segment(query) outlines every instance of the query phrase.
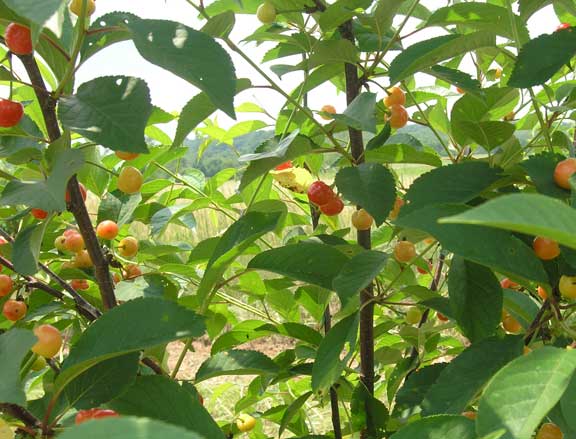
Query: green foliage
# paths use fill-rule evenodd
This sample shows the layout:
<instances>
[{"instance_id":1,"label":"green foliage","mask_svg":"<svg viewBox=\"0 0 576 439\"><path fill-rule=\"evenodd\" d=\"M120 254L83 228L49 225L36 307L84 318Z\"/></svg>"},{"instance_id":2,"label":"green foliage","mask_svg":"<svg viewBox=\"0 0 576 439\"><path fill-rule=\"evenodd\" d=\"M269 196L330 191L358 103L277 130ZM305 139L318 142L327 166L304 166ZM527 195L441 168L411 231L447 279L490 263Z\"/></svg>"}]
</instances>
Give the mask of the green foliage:
<instances>
[{"instance_id":1,"label":"green foliage","mask_svg":"<svg viewBox=\"0 0 576 439\"><path fill-rule=\"evenodd\" d=\"M0 101L0 331L0 437L7 427L29 435L64 438L175 438L206 439L240 437L239 415L254 417L250 439L360 437L375 439L531 439L542 423L555 422L567 439L575 436L575 320L572 301L559 291L560 276L576 276L575 179L570 190L559 186L555 173L558 163L574 155L576 86L574 70L576 9L570 0L426 2L430 9L416 0L268 0L276 14L257 27L254 18L263 0L181 2L198 27L119 11L78 19L64 1L0 0L1 30L13 21L31 26L32 56L9 55L6 38L1 40L0 82L12 100L23 104L24 116L15 124ZM113 51L123 54L128 41L146 61L196 87L181 109L153 107L149 86L141 79L124 75L97 77L95 65ZM58 351L46 365L30 351L37 340L32 331L41 324L52 325ZM561 255L542 261L532 247L536 235L556 240ZM113 409L120 417L73 425L78 410ZM550 12L555 14L564 29L533 29ZM327 184L318 198L307 191L316 179ZM25 316L13 316L11 310L26 306ZM114 68L126 69L121 55ZM343 212L329 211L341 201ZM131 170L135 181L123 180Z\"/></svg>"},{"instance_id":2,"label":"green foliage","mask_svg":"<svg viewBox=\"0 0 576 439\"><path fill-rule=\"evenodd\" d=\"M477 422L477 430L480 435L487 435L502 428L507 431L502 437L508 439L528 439L546 414L554 407L567 387L576 367L576 357L573 352L551 347L544 347L518 359L507 365L496 374L486 389L480 401ZM523 387L523 392L515 392L519 385ZM529 410L523 408L529 406Z\"/></svg>"},{"instance_id":3,"label":"green foliage","mask_svg":"<svg viewBox=\"0 0 576 439\"><path fill-rule=\"evenodd\" d=\"M22 387L20 376L20 364L28 352L35 342L35 336L29 331L17 328L0 335L0 368L3 378L0 388L0 399L5 403L9 403L25 405L26 401L26 395Z\"/></svg>"}]
</instances>

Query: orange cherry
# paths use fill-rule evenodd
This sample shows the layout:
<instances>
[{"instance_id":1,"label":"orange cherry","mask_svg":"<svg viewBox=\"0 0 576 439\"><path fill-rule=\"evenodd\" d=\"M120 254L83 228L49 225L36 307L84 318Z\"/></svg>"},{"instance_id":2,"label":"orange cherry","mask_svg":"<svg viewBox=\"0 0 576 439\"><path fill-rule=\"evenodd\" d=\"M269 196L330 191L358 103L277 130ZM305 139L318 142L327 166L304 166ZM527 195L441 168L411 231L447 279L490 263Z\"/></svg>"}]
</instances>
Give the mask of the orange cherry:
<instances>
[{"instance_id":1,"label":"orange cherry","mask_svg":"<svg viewBox=\"0 0 576 439\"><path fill-rule=\"evenodd\" d=\"M330 105L325 105L321 108L321 112L331 114L336 114L337 112L334 106ZM327 115L325 115L321 114L320 117L325 120L332 120L333 118Z\"/></svg>"},{"instance_id":2,"label":"orange cherry","mask_svg":"<svg viewBox=\"0 0 576 439\"><path fill-rule=\"evenodd\" d=\"M137 153L133 153L127 152L117 151L116 150L115 155L122 160L127 161L133 160L137 158L140 155Z\"/></svg>"},{"instance_id":3,"label":"orange cherry","mask_svg":"<svg viewBox=\"0 0 576 439\"><path fill-rule=\"evenodd\" d=\"M399 105L404 106L406 102L406 97L404 92L398 87L392 87L387 90L388 95L384 98L384 102L385 106L389 108L394 105Z\"/></svg>"},{"instance_id":4,"label":"orange cherry","mask_svg":"<svg viewBox=\"0 0 576 439\"><path fill-rule=\"evenodd\" d=\"M554 180L557 185L565 189L571 189L570 182L570 178L576 171L576 158L568 158L557 163L553 176Z\"/></svg>"},{"instance_id":5,"label":"orange cherry","mask_svg":"<svg viewBox=\"0 0 576 439\"><path fill-rule=\"evenodd\" d=\"M416 257L416 251L415 246L412 242L408 241L399 241L394 249L394 256L397 261L401 263L406 263L410 261Z\"/></svg>"},{"instance_id":6,"label":"orange cherry","mask_svg":"<svg viewBox=\"0 0 576 439\"><path fill-rule=\"evenodd\" d=\"M21 319L26 315L27 311L27 307L26 303L19 301L13 300L9 300L4 303L3 310L3 314L8 320L13 321L17 321Z\"/></svg>"},{"instance_id":7,"label":"orange cherry","mask_svg":"<svg viewBox=\"0 0 576 439\"><path fill-rule=\"evenodd\" d=\"M408 113L405 108L401 105L393 105L389 107L391 113L388 119L391 127L394 129L399 129L403 127L407 124L409 118Z\"/></svg>"},{"instance_id":8,"label":"orange cherry","mask_svg":"<svg viewBox=\"0 0 576 439\"><path fill-rule=\"evenodd\" d=\"M542 237L536 237L533 242L533 248L535 253L537 257L543 260L550 260L554 259L560 255L560 248L557 242L553 240Z\"/></svg>"},{"instance_id":9,"label":"orange cherry","mask_svg":"<svg viewBox=\"0 0 576 439\"><path fill-rule=\"evenodd\" d=\"M34 334L38 338L38 342L31 348L34 353L46 358L52 358L59 352L63 342L61 333L58 329L48 324L43 324L33 329Z\"/></svg>"}]
</instances>

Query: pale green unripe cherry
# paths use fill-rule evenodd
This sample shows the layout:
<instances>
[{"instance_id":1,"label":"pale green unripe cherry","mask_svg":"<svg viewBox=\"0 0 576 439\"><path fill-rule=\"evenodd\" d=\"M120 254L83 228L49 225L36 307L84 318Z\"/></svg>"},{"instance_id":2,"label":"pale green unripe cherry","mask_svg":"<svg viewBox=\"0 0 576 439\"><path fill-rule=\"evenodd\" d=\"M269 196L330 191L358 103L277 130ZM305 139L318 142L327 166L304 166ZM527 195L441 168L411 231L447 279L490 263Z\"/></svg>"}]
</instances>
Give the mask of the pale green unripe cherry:
<instances>
[{"instance_id":1,"label":"pale green unripe cherry","mask_svg":"<svg viewBox=\"0 0 576 439\"><path fill-rule=\"evenodd\" d=\"M274 5L269 2L265 2L261 5L260 5L257 11L257 18L264 24L269 24L273 23L276 19L276 9Z\"/></svg>"},{"instance_id":2,"label":"pale green unripe cherry","mask_svg":"<svg viewBox=\"0 0 576 439\"><path fill-rule=\"evenodd\" d=\"M423 314L422 311L417 308L410 308L407 312L405 318L405 320L408 324L413 325L419 323L421 319Z\"/></svg>"}]
</instances>

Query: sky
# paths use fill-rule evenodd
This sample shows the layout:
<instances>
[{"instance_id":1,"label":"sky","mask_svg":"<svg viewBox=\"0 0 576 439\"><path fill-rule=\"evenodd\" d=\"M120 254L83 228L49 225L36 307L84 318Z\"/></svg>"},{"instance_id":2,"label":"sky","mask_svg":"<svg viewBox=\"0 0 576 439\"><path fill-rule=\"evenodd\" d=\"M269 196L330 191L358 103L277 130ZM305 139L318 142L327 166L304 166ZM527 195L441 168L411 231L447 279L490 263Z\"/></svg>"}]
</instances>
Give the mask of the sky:
<instances>
[{"instance_id":1,"label":"sky","mask_svg":"<svg viewBox=\"0 0 576 439\"><path fill-rule=\"evenodd\" d=\"M171 112L178 112L199 91L194 86L174 75L142 59L131 42L122 42L110 47L91 58L79 69L77 85L99 76L112 75L136 76L146 80L150 88L153 104ZM97 0L97 10L92 19L104 14L115 11L130 12L144 18L162 19L177 21L199 30L203 23L198 20L196 11L184 0ZM272 114L276 114L283 104L283 99L276 92L263 89L245 91L236 98L235 105L247 102L254 102L265 108ZM311 107L318 110L325 104L333 104L340 113L345 109L345 96L341 94L337 95L334 87L328 84L317 89L308 97ZM529 23L531 37L552 32L559 23L550 6L535 15ZM261 26L255 16L237 15L235 30L231 36L234 41L239 41ZM253 84L264 85L265 81L249 66L235 54L232 55L238 78L249 77ZM293 90L302 80L302 72L287 74L280 80L268 69L274 63L268 63L261 66L287 91ZM258 47L253 43L239 45L253 60L260 61L264 53L273 47L273 43L266 43ZM431 29L419 33L407 40L406 46L442 34L441 30ZM232 126L235 122L220 112L217 123L225 127ZM422 0L421 3L431 9L437 8L439 4L445 5L446 1L432 0ZM238 114L239 120L256 119L254 114ZM410 21L406 27L407 31L414 28L416 21ZM434 81L421 75L419 81ZM280 63L285 64L287 59L283 59ZM173 126L166 131L173 131Z\"/></svg>"}]
</instances>

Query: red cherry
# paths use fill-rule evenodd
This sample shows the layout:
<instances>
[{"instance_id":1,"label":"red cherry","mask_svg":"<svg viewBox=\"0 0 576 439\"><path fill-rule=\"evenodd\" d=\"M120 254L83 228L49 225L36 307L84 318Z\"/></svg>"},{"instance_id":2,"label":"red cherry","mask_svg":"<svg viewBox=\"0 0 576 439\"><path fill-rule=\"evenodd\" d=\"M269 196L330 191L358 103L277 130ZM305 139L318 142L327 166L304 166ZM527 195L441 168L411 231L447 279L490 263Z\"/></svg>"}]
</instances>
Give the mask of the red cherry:
<instances>
[{"instance_id":1,"label":"red cherry","mask_svg":"<svg viewBox=\"0 0 576 439\"><path fill-rule=\"evenodd\" d=\"M433 268L431 263L427 261L428 269L421 268L420 266L417 266L417 271L421 274L426 274L431 272L432 268Z\"/></svg>"},{"instance_id":2,"label":"red cherry","mask_svg":"<svg viewBox=\"0 0 576 439\"><path fill-rule=\"evenodd\" d=\"M292 161L287 161L275 167L276 172L277 171L289 169L293 167Z\"/></svg>"},{"instance_id":3,"label":"red cherry","mask_svg":"<svg viewBox=\"0 0 576 439\"><path fill-rule=\"evenodd\" d=\"M89 289L89 285L87 280L83 279L75 279L70 282L71 287L75 290L78 291L84 291Z\"/></svg>"},{"instance_id":4,"label":"red cherry","mask_svg":"<svg viewBox=\"0 0 576 439\"><path fill-rule=\"evenodd\" d=\"M341 199L337 197L336 197L332 199L327 203L320 206L320 208L321 212L328 216L334 216L339 214L344 209L344 205Z\"/></svg>"},{"instance_id":5,"label":"red cherry","mask_svg":"<svg viewBox=\"0 0 576 439\"><path fill-rule=\"evenodd\" d=\"M4 99L0 99L0 127L9 128L17 125L20 121L23 116L24 112L24 108L21 103L9 100Z\"/></svg>"},{"instance_id":6,"label":"red cherry","mask_svg":"<svg viewBox=\"0 0 576 439\"><path fill-rule=\"evenodd\" d=\"M570 25L572 24L566 23L562 23L557 27L556 31L559 31L563 30L568 29L573 26Z\"/></svg>"},{"instance_id":7,"label":"red cherry","mask_svg":"<svg viewBox=\"0 0 576 439\"><path fill-rule=\"evenodd\" d=\"M448 317L447 317L443 314L439 312L437 312L437 316L438 320L439 320L443 322L445 322L449 320Z\"/></svg>"},{"instance_id":8,"label":"red cherry","mask_svg":"<svg viewBox=\"0 0 576 439\"><path fill-rule=\"evenodd\" d=\"M82 183L79 183L79 186L82 197L85 202L87 198L87 191L85 187ZM70 203L71 201L71 199L69 191L67 189L65 197L66 203Z\"/></svg>"},{"instance_id":9,"label":"red cherry","mask_svg":"<svg viewBox=\"0 0 576 439\"><path fill-rule=\"evenodd\" d=\"M6 45L13 54L20 55L28 55L32 53L33 49L30 28L17 23L10 23L5 30L5 39Z\"/></svg>"},{"instance_id":10,"label":"red cherry","mask_svg":"<svg viewBox=\"0 0 576 439\"><path fill-rule=\"evenodd\" d=\"M311 202L317 205L322 206L328 203L332 200L336 198L332 188L325 183L321 181L317 181L311 184L307 192L308 197Z\"/></svg>"},{"instance_id":11,"label":"red cherry","mask_svg":"<svg viewBox=\"0 0 576 439\"><path fill-rule=\"evenodd\" d=\"M41 209L34 208L32 209L31 210L31 215L35 218L41 220L46 219L49 213Z\"/></svg>"},{"instance_id":12,"label":"red cherry","mask_svg":"<svg viewBox=\"0 0 576 439\"><path fill-rule=\"evenodd\" d=\"M93 408L94 409L83 410L79 411L76 416L75 420L75 424L77 425L90 420L95 420L110 417L119 417L118 413L112 410Z\"/></svg>"}]
</instances>

